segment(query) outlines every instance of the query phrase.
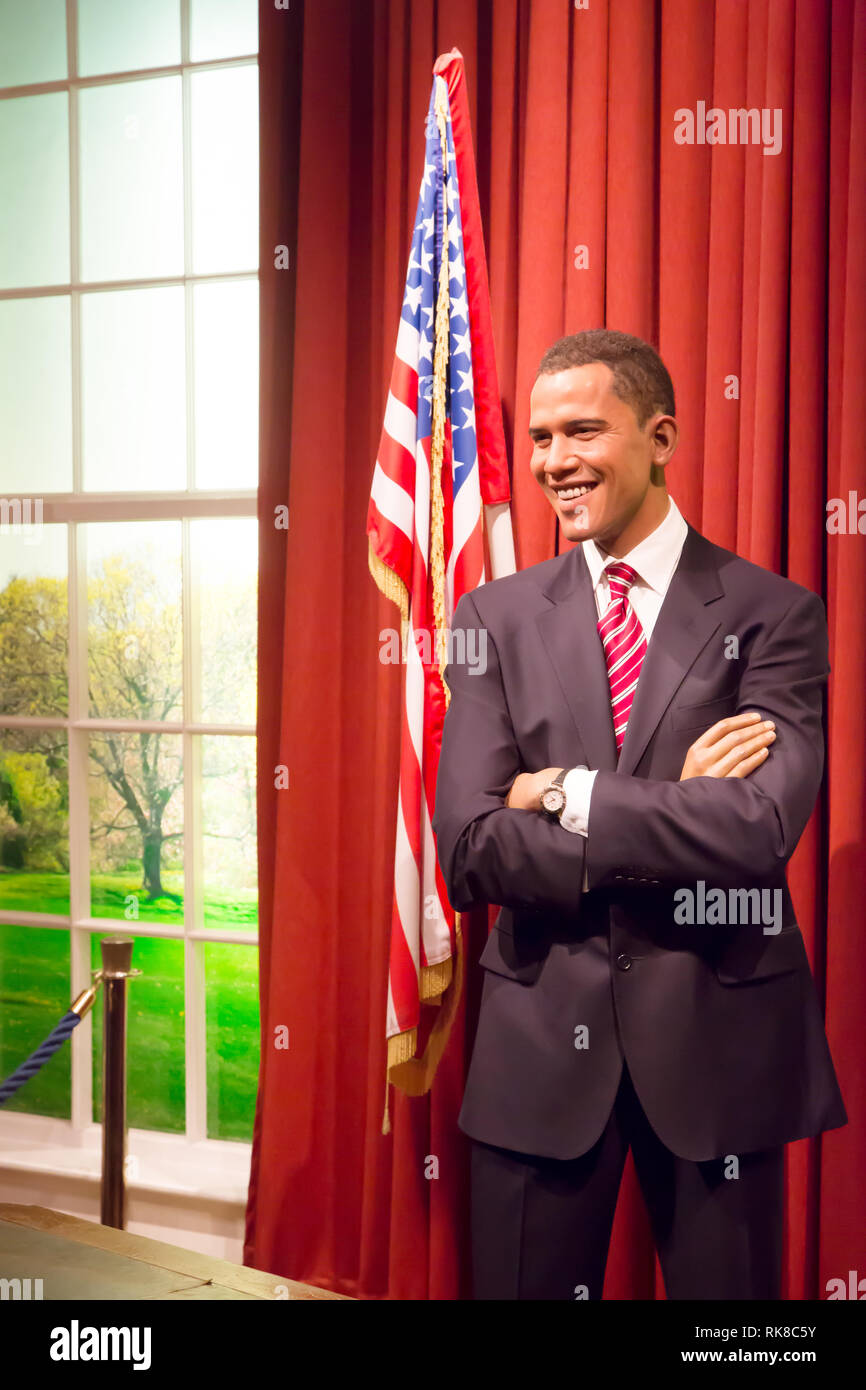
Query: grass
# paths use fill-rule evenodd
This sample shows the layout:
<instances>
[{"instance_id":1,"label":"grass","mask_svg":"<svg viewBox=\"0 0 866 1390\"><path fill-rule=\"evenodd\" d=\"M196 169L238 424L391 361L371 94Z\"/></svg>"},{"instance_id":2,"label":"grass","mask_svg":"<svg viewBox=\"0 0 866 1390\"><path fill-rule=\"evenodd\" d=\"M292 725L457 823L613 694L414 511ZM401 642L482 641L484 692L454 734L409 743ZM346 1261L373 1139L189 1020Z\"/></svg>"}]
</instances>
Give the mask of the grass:
<instances>
[{"instance_id":1,"label":"grass","mask_svg":"<svg viewBox=\"0 0 866 1390\"><path fill-rule=\"evenodd\" d=\"M69 970L69 931L35 927L31 928L2 924L0 928L0 1076L3 1080L33 1052L68 1008L70 1001ZM70 1051L67 1043L51 1059L5 1106L6 1110L25 1111L60 1118L70 1117Z\"/></svg>"},{"instance_id":2,"label":"grass","mask_svg":"<svg viewBox=\"0 0 866 1390\"><path fill-rule=\"evenodd\" d=\"M128 921L129 933L137 935L132 964L144 973L128 984L128 1124L141 1128L183 1133L185 1109L183 943L135 934L144 922L182 923L182 907L167 898L140 905L139 922ZM208 1136L214 1138L250 1140L252 1130L259 1054L258 954L253 944L204 943L207 1048ZM0 925L0 1081L37 1047L70 1004L69 930ZM64 1118L70 1116L70 1049L66 1044L40 1072L4 1108ZM68 912L68 876L4 871L0 875L0 906L8 910ZM93 915L124 917L125 897L140 890L140 874L97 875L92 884ZM209 925L238 928L255 926L255 894L228 896L205 895L205 918ZM94 1008L94 1120L101 1117L101 1001ZM93 968L100 963L98 933L92 935ZM165 874L164 886L174 892L177 883Z\"/></svg>"},{"instance_id":3,"label":"grass","mask_svg":"<svg viewBox=\"0 0 866 1390\"><path fill-rule=\"evenodd\" d=\"M177 871L163 872L162 884L167 893L156 899L147 899L143 891L140 870L121 873L91 875L91 915L95 917L112 917L131 922L131 930L135 921L179 925L183 925L183 874ZM68 914L70 909L68 873L36 872L0 868L0 910ZM255 931L257 924L257 894L255 889L235 890L229 895L209 891L205 884L203 912L205 927ZM138 916L126 916L132 909Z\"/></svg>"}]
</instances>

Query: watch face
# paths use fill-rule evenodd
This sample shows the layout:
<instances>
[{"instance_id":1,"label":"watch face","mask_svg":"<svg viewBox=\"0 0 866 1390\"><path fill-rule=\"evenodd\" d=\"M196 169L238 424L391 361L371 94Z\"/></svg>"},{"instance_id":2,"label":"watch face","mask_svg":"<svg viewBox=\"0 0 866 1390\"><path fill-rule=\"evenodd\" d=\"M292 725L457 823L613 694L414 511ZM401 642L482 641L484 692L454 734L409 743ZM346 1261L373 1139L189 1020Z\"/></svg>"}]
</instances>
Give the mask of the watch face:
<instances>
[{"instance_id":1,"label":"watch face","mask_svg":"<svg viewBox=\"0 0 866 1390\"><path fill-rule=\"evenodd\" d=\"M557 813L562 809L565 803L565 794L561 787L549 787L544 790L541 799L542 805L545 810L551 813Z\"/></svg>"}]
</instances>

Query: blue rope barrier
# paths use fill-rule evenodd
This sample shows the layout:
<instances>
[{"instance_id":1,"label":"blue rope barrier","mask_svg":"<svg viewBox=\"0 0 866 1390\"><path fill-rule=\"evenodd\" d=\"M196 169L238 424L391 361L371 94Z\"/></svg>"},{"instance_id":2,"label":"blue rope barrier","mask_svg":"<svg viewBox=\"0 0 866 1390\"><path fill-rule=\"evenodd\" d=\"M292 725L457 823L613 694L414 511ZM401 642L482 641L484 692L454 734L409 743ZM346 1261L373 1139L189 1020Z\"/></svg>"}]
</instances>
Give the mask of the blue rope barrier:
<instances>
[{"instance_id":1,"label":"blue rope barrier","mask_svg":"<svg viewBox=\"0 0 866 1390\"><path fill-rule=\"evenodd\" d=\"M69 1010L55 1027L42 1044L10 1076L0 1087L0 1106L10 1099L28 1080L32 1078L71 1035L75 1028L82 1020L79 1014Z\"/></svg>"}]
</instances>

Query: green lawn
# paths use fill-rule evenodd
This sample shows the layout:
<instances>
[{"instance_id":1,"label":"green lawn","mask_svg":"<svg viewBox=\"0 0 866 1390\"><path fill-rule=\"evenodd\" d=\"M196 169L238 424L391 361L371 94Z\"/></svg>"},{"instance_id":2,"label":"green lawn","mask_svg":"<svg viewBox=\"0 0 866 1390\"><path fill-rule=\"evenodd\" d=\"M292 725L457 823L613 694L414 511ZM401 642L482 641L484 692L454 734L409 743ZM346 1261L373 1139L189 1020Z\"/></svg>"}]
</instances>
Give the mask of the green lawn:
<instances>
[{"instance_id":1,"label":"green lawn","mask_svg":"<svg viewBox=\"0 0 866 1390\"><path fill-rule=\"evenodd\" d=\"M144 973L128 985L128 1123L135 1127L180 1132L184 1129L184 1033L183 942L137 936L132 963ZM258 954L255 944L205 943L208 1115L208 1137L249 1140L252 1130L259 1055ZM0 925L0 1080L4 1078L37 1047L69 1005L69 930ZM66 1118L70 1115L70 1052L67 1044L4 1108ZM59 874L39 874L0 872L0 906L8 910L68 912L68 880ZM140 877L130 874L97 877L93 882L93 916L123 916L124 899L129 892L140 892ZM205 913L209 925L255 926L255 894L244 898L206 898ZM141 906L139 920L127 922L131 935L147 921L182 922L182 909L168 897ZM94 1120L101 1119L101 1051L102 999L94 1006ZM101 963L97 933L92 938L93 967ZM167 874L163 885L172 892L176 887Z\"/></svg>"},{"instance_id":2,"label":"green lawn","mask_svg":"<svg viewBox=\"0 0 866 1390\"><path fill-rule=\"evenodd\" d=\"M183 924L183 874L168 870L161 875L166 896L148 901L142 890L140 870L124 873L91 875L91 915L97 917L113 917L129 922L131 931L136 921L169 924ZM41 873L0 868L0 910L69 914L69 875L59 873ZM236 890L230 895L221 895L205 889L204 906L205 927L255 931L257 923L257 894L254 889Z\"/></svg>"},{"instance_id":3,"label":"green lawn","mask_svg":"<svg viewBox=\"0 0 866 1390\"><path fill-rule=\"evenodd\" d=\"M4 925L0 926L0 1076L4 1079L31 1054L68 1008L70 1001L69 970L69 931ZM70 1053L68 1043L2 1108L9 1110L26 1111L54 1117L70 1118Z\"/></svg>"}]
</instances>

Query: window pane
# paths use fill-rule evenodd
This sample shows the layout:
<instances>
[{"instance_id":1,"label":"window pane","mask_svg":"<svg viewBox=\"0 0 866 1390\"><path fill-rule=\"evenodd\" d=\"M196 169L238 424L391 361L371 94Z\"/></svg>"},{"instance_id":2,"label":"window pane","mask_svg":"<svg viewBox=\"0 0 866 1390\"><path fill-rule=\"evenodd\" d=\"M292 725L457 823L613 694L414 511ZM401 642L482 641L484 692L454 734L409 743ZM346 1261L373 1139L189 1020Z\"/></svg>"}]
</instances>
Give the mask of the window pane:
<instances>
[{"instance_id":1,"label":"window pane","mask_svg":"<svg viewBox=\"0 0 866 1390\"><path fill-rule=\"evenodd\" d=\"M179 924L183 922L183 839L182 756L180 736L140 732L104 733L90 735L90 856L92 917L114 917L132 923L141 921Z\"/></svg>"},{"instance_id":2,"label":"window pane","mask_svg":"<svg viewBox=\"0 0 866 1390\"><path fill-rule=\"evenodd\" d=\"M179 0L150 0L136 4L119 4L117 0L78 0L79 29L78 34L79 73L83 76L113 72L122 72L177 64L181 61Z\"/></svg>"},{"instance_id":3,"label":"window pane","mask_svg":"<svg viewBox=\"0 0 866 1390\"><path fill-rule=\"evenodd\" d=\"M203 831L202 871L205 927L255 931L257 926L256 793L256 740L252 737L228 736L208 736L201 739L201 819Z\"/></svg>"},{"instance_id":4,"label":"window pane","mask_svg":"<svg viewBox=\"0 0 866 1390\"><path fill-rule=\"evenodd\" d=\"M106 491L183 489L186 485L186 410L183 288L177 287L94 293L82 296L82 355L83 483L86 490Z\"/></svg>"},{"instance_id":5,"label":"window pane","mask_svg":"<svg viewBox=\"0 0 866 1390\"><path fill-rule=\"evenodd\" d=\"M180 1133L185 1129L183 942L135 937L132 966L143 973L127 983L127 1122L130 1127ZM93 1117L98 1124L102 1118L102 1083L103 1003L100 997L93 1009ZM92 968L99 969L102 963L98 936L93 934L91 949Z\"/></svg>"},{"instance_id":6,"label":"window pane","mask_svg":"<svg viewBox=\"0 0 866 1390\"><path fill-rule=\"evenodd\" d=\"M199 688L192 701L192 721L201 722L256 725L256 677L258 526L255 518L200 520L190 521L191 586L194 630L192 639L199 638L192 665L199 675Z\"/></svg>"},{"instance_id":7,"label":"window pane","mask_svg":"<svg viewBox=\"0 0 866 1390\"><path fill-rule=\"evenodd\" d=\"M88 662L89 717L147 720L181 719L182 711L182 677L181 522L148 522L90 523L84 529L87 552Z\"/></svg>"},{"instance_id":8,"label":"window pane","mask_svg":"<svg viewBox=\"0 0 866 1390\"><path fill-rule=\"evenodd\" d=\"M82 279L100 281L183 274L182 100L180 76L115 83L80 91L81 171Z\"/></svg>"},{"instance_id":9,"label":"window pane","mask_svg":"<svg viewBox=\"0 0 866 1390\"><path fill-rule=\"evenodd\" d=\"M192 203L193 249L193 270L198 273L255 269L258 265L258 69L254 65L194 74L191 78Z\"/></svg>"},{"instance_id":10,"label":"window pane","mask_svg":"<svg viewBox=\"0 0 866 1390\"><path fill-rule=\"evenodd\" d=\"M16 536L13 528L5 529L0 540L0 713L19 715L66 715L68 709L67 684L68 619L67 602L67 533L62 523L22 529Z\"/></svg>"},{"instance_id":11,"label":"window pane","mask_svg":"<svg viewBox=\"0 0 866 1390\"><path fill-rule=\"evenodd\" d=\"M0 924L0 1079L4 1079L32 1054L68 1010L70 1001L70 943L68 930ZM67 1041L36 1075L27 1081L2 1109L70 1119L71 1041Z\"/></svg>"},{"instance_id":12,"label":"window pane","mask_svg":"<svg viewBox=\"0 0 866 1390\"><path fill-rule=\"evenodd\" d=\"M195 62L224 57L241 56L258 52L258 29L257 0L191 0L191 59Z\"/></svg>"},{"instance_id":13,"label":"window pane","mask_svg":"<svg viewBox=\"0 0 866 1390\"><path fill-rule=\"evenodd\" d=\"M203 489L255 489L258 479L258 282L251 280L195 285L194 295L196 486Z\"/></svg>"},{"instance_id":14,"label":"window pane","mask_svg":"<svg viewBox=\"0 0 866 1390\"><path fill-rule=\"evenodd\" d=\"M30 495L47 491L72 491L72 466L70 328L70 302L68 296L48 296L43 298L0 301L0 458L2 462L2 487L6 494L20 490Z\"/></svg>"},{"instance_id":15,"label":"window pane","mask_svg":"<svg viewBox=\"0 0 866 1390\"><path fill-rule=\"evenodd\" d=\"M68 778L67 732L63 730L0 729L0 910L9 911L69 913Z\"/></svg>"},{"instance_id":16,"label":"window pane","mask_svg":"<svg viewBox=\"0 0 866 1390\"><path fill-rule=\"evenodd\" d=\"M260 1047L258 989L258 949L238 945L205 943L207 1047L207 1135L213 1139L251 1140L255 1108Z\"/></svg>"},{"instance_id":17,"label":"window pane","mask_svg":"<svg viewBox=\"0 0 866 1390\"><path fill-rule=\"evenodd\" d=\"M69 205L68 97L62 92L0 101L0 218L0 289L70 282Z\"/></svg>"},{"instance_id":18,"label":"window pane","mask_svg":"<svg viewBox=\"0 0 866 1390\"><path fill-rule=\"evenodd\" d=\"M0 0L0 87L12 86L61 80L67 78L66 19L66 0Z\"/></svg>"}]
</instances>

